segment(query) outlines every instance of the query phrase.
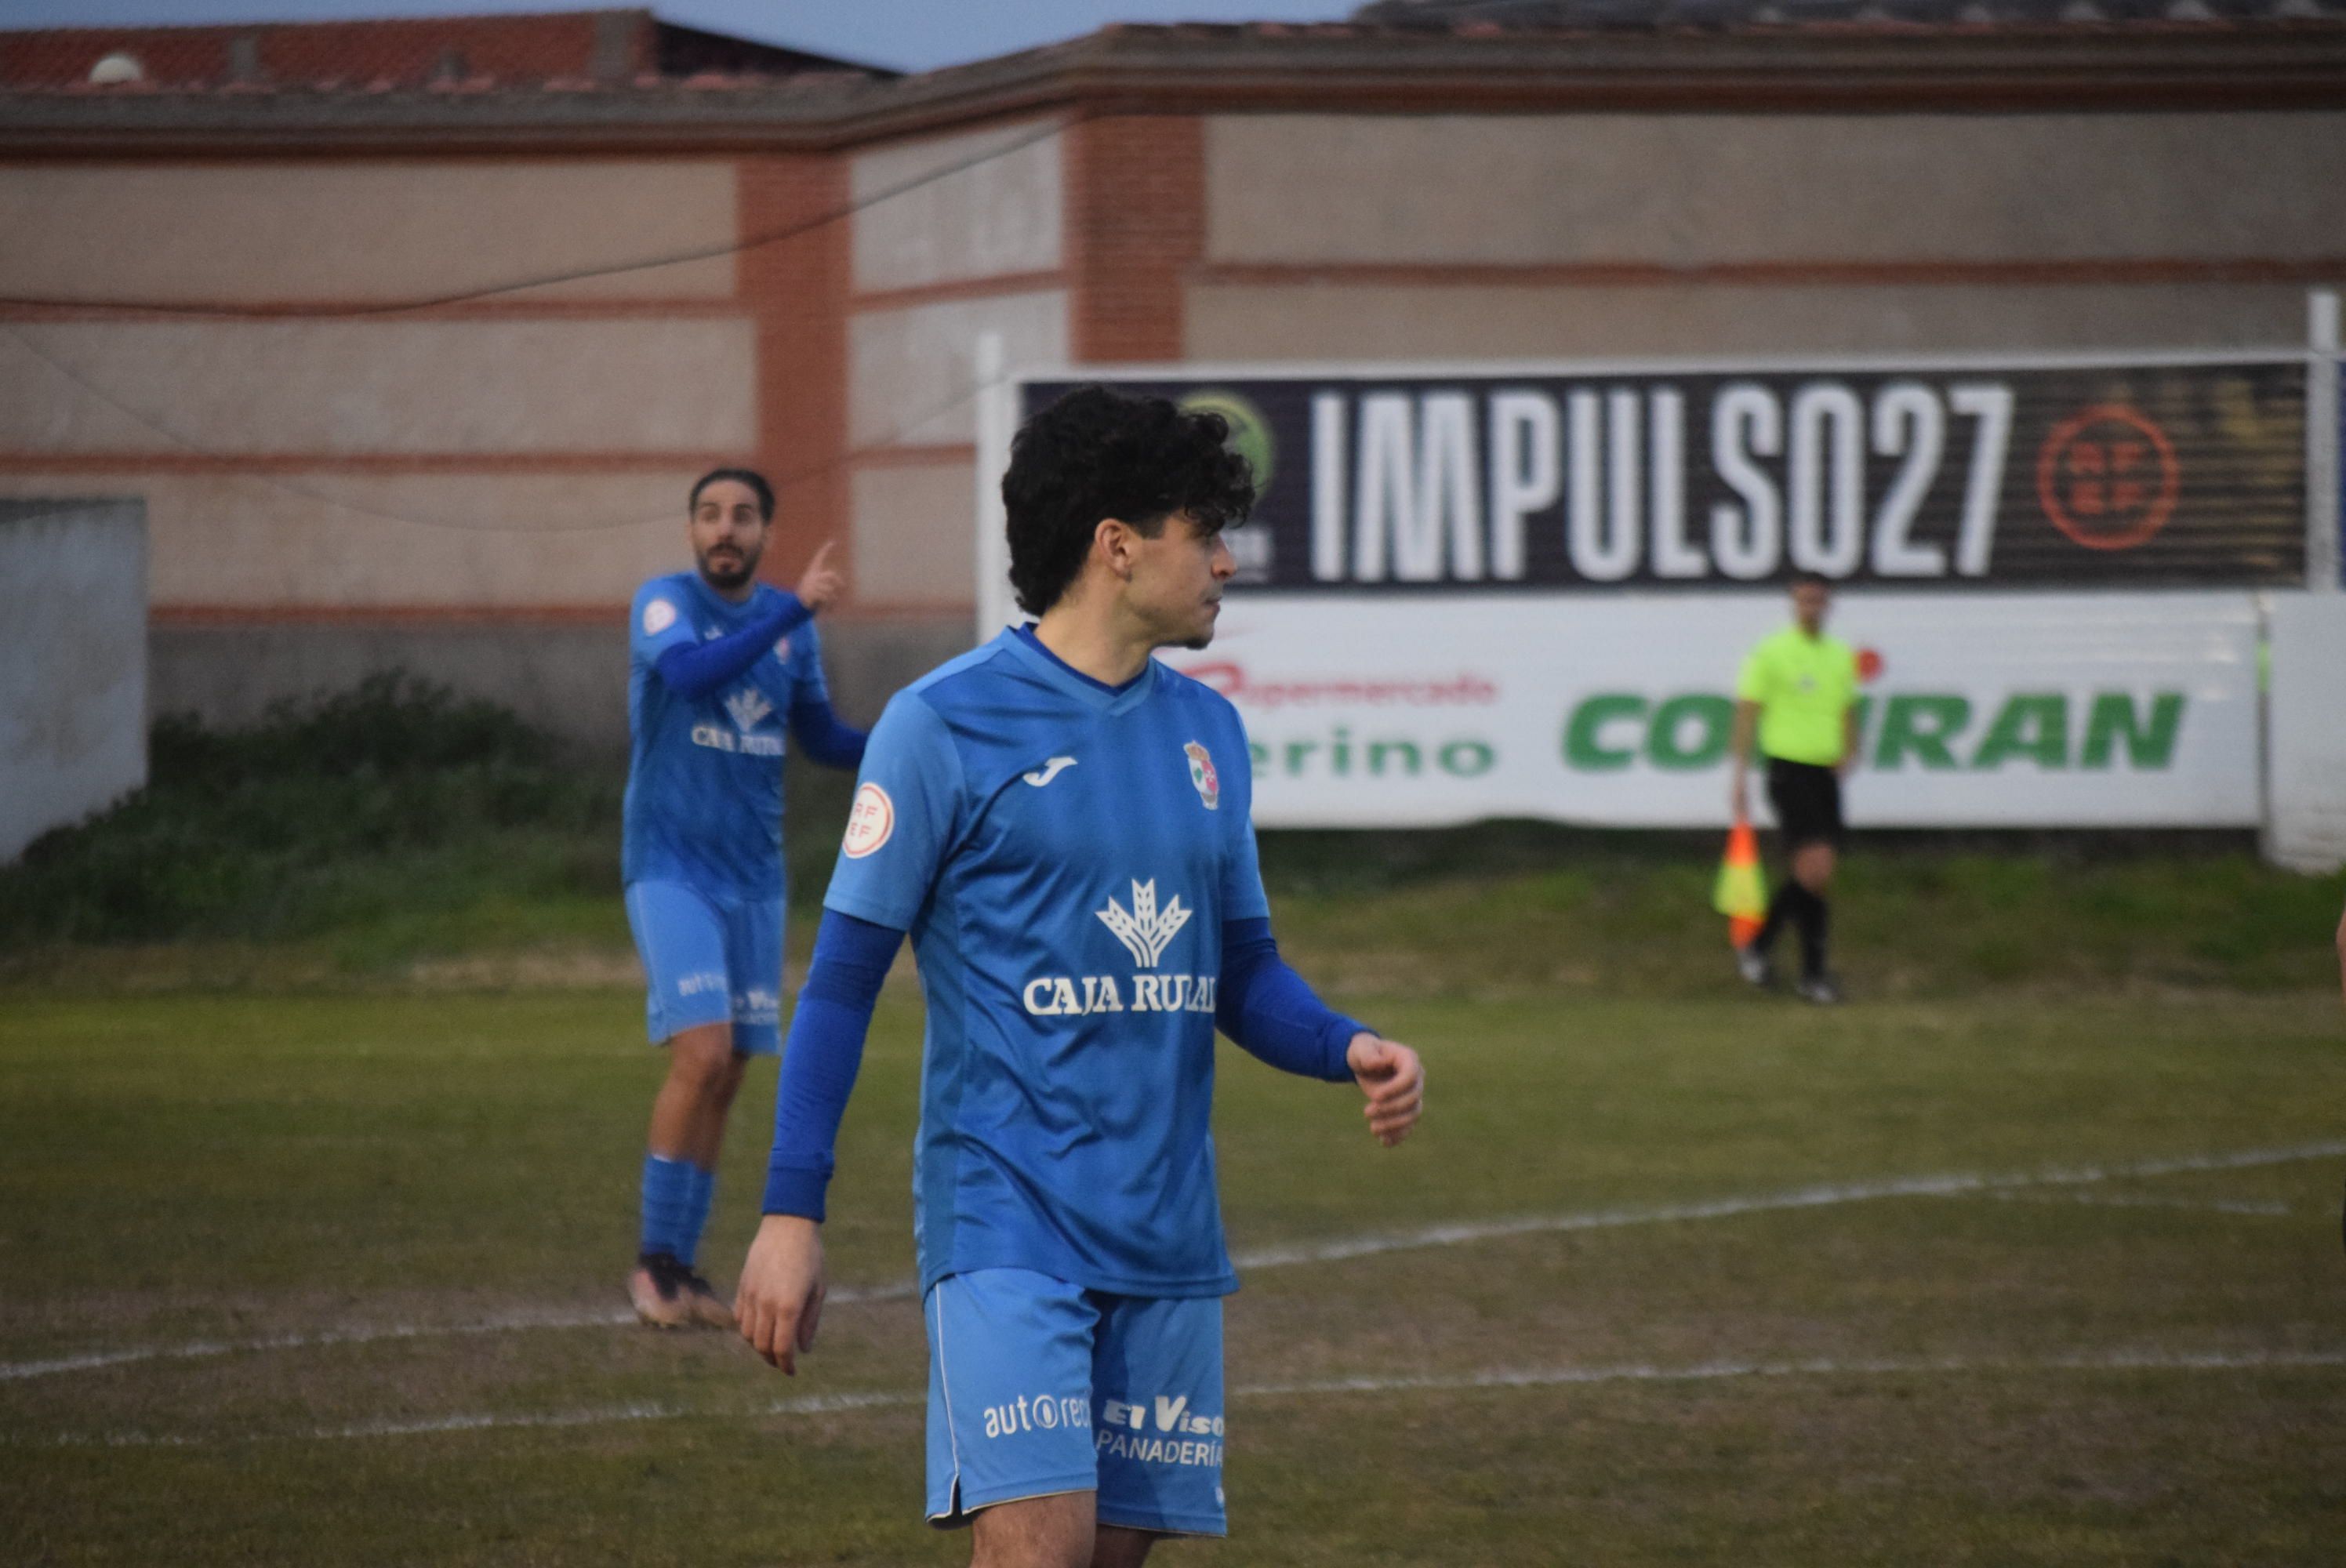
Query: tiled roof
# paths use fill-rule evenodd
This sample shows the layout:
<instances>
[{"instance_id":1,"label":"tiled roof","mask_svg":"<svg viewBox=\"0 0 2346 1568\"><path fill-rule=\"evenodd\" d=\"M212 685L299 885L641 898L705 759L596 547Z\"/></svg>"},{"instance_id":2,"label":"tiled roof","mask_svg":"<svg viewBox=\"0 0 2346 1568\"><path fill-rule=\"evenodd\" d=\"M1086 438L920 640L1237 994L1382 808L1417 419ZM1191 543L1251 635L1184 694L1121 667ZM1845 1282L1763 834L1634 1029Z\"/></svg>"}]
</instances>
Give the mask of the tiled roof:
<instances>
[{"instance_id":1,"label":"tiled roof","mask_svg":"<svg viewBox=\"0 0 2346 1568\"><path fill-rule=\"evenodd\" d=\"M1372 0L1353 14L1360 24L1421 30L1624 30L1693 27L1828 27L1874 25L1975 29L2051 25L2102 28L2176 24L2216 24L2346 18L2346 0Z\"/></svg>"},{"instance_id":2,"label":"tiled roof","mask_svg":"<svg viewBox=\"0 0 2346 1568\"><path fill-rule=\"evenodd\" d=\"M2297 109L2346 105L2346 13L2113 21L1902 19L1888 9L1912 0L1732 0L1750 9L1706 25L1676 20L1668 6L1726 5L1729 0L1649 0L1637 25L1590 21L1592 10L1629 0L1416 0L1406 25L1383 16L1405 0L1377 0L1372 19L1341 24L1115 25L1066 43L902 78L821 61L782 71L671 53L667 69L630 54L615 72L577 71L576 55L513 70L405 79L387 73L221 82L202 66L189 82L11 87L0 70L0 146L75 154L180 145L224 149L393 150L434 147L832 148L982 121L1075 113L1589 111L1670 107L1882 110L2140 106ZM597 22L607 43L642 11L533 19ZM1770 4L1813 19L1787 25L1762 17ZM1973 6L2050 4L2053 0L1964 0ZM2281 6L2346 5L2346 0L2279 0ZM0 53L42 34L0 35ZM739 43L698 34L704 51ZM685 33L653 19L654 39ZM1466 15L1478 5L1509 15Z\"/></svg>"},{"instance_id":3,"label":"tiled roof","mask_svg":"<svg viewBox=\"0 0 2346 1568\"><path fill-rule=\"evenodd\" d=\"M93 69L108 56L134 61L137 79L120 86L184 90L329 87L352 90L678 80L704 75L787 76L811 71L865 70L852 63L669 24L646 9L507 15L445 16L341 22L0 31L0 88L66 89L90 86Z\"/></svg>"}]
</instances>

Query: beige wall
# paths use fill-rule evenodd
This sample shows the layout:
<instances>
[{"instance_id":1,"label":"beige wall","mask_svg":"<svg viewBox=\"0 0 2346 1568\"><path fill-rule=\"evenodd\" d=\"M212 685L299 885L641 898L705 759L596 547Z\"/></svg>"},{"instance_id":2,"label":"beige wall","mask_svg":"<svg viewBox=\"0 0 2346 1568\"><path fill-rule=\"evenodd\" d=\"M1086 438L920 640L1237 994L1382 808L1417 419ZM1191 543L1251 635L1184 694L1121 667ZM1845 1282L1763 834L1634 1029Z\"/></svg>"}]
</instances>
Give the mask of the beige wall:
<instances>
[{"instance_id":1,"label":"beige wall","mask_svg":"<svg viewBox=\"0 0 2346 1568\"><path fill-rule=\"evenodd\" d=\"M755 438L754 334L746 321L606 321L8 323L0 332L0 450L43 453L590 453L746 450Z\"/></svg>"},{"instance_id":2,"label":"beige wall","mask_svg":"<svg viewBox=\"0 0 2346 1568\"><path fill-rule=\"evenodd\" d=\"M683 497L696 473L686 469L617 475L457 473L374 476L329 471L262 475L192 475L89 469L70 473L0 473L0 494L142 496L148 506L150 601L156 606L321 607L623 605L645 577L690 565L683 533Z\"/></svg>"},{"instance_id":3,"label":"beige wall","mask_svg":"<svg viewBox=\"0 0 2346 1568\"><path fill-rule=\"evenodd\" d=\"M876 150L851 159L851 190L859 203L852 240L854 288L867 293L1056 270L1063 265L1063 148L1056 134L1035 140L1040 121ZM850 440L858 448L961 444L974 440L975 342L983 332L999 332L1013 367L1063 364L1070 352L1066 292L1048 290L944 300L855 313L849 319ZM918 462L909 465L860 467L852 478L850 504L857 598L865 603L963 605L972 596L974 465ZM962 164L966 166L897 196L887 192Z\"/></svg>"},{"instance_id":4,"label":"beige wall","mask_svg":"<svg viewBox=\"0 0 2346 1568\"><path fill-rule=\"evenodd\" d=\"M865 601L895 604L966 604L972 598L974 575L974 464L954 463L861 470L852 482L852 536L857 595Z\"/></svg>"},{"instance_id":5,"label":"beige wall","mask_svg":"<svg viewBox=\"0 0 2346 1568\"><path fill-rule=\"evenodd\" d=\"M1655 262L2137 258L2319 258L2346 250L2346 113L1939 116L1221 117L1208 121L1208 260L1219 262Z\"/></svg>"},{"instance_id":6,"label":"beige wall","mask_svg":"<svg viewBox=\"0 0 2346 1568\"><path fill-rule=\"evenodd\" d=\"M356 162L208 165L48 164L0 168L0 296L202 302L397 300L457 292L587 270L610 269L734 241L737 230L734 168L723 160ZM502 297L512 299L722 298L734 291L733 256L621 270Z\"/></svg>"},{"instance_id":7,"label":"beige wall","mask_svg":"<svg viewBox=\"0 0 2346 1568\"><path fill-rule=\"evenodd\" d=\"M856 446L968 443L974 438L974 347L979 333L1001 332L1010 369L1065 365L1069 352L1067 299L1064 290L1043 291L934 302L899 310L862 312L849 322L850 437Z\"/></svg>"},{"instance_id":8,"label":"beige wall","mask_svg":"<svg viewBox=\"0 0 2346 1568\"><path fill-rule=\"evenodd\" d=\"M1918 351L2020 352L2065 349L2233 348L2300 346L2304 341L2305 291L2286 286L2044 287L1565 287L1357 286L1199 286L1188 290L1187 351L1195 360L1218 361L1524 359L1608 356L1814 355Z\"/></svg>"},{"instance_id":9,"label":"beige wall","mask_svg":"<svg viewBox=\"0 0 2346 1568\"><path fill-rule=\"evenodd\" d=\"M851 159L851 189L859 209L853 219L853 280L857 290L871 292L1058 268L1062 261L1062 137L1054 134L1034 140L1046 124L1030 122L964 135L935 138L862 154Z\"/></svg>"}]
</instances>

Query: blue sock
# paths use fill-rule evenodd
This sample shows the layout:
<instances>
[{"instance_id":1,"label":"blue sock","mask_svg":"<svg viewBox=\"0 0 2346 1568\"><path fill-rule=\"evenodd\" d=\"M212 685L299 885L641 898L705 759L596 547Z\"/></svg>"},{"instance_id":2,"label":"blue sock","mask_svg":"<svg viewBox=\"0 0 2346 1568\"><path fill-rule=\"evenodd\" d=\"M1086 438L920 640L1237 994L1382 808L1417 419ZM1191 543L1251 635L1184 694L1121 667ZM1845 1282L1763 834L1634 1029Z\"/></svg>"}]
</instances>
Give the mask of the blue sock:
<instances>
[{"instance_id":1,"label":"blue sock","mask_svg":"<svg viewBox=\"0 0 2346 1568\"><path fill-rule=\"evenodd\" d=\"M679 1244L674 1255L688 1268L694 1264L698 1246L712 1204L716 1177L716 1172L693 1166L688 1167L686 1207L678 1237Z\"/></svg>"},{"instance_id":2,"label":"blue sock","mask_svg":"<svg viewBox=\"0 0 2346 1568\"><path fill-rule=\"evenodd\" d=\"M686 1260L698 1233L699 1220L692 1218L693 1181L699 1173L688 1161L646 1154L641 1184L641 1224L639 1251L644 1254L667 1253Z\"/></svg>"}]
</instances>

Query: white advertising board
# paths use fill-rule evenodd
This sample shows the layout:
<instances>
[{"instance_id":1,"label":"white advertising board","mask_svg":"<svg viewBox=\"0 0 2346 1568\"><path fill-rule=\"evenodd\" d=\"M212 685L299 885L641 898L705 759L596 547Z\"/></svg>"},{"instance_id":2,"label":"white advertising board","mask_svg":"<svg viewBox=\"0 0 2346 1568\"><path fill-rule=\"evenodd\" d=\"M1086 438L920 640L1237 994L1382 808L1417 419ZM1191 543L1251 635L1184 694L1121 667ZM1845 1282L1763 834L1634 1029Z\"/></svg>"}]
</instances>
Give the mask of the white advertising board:
<instances>
[{"instance_id":1,"label":"white advertising board","mask_svg":"<svg viewBox=\"0 0 2346 1568\"><path fill-rule=\"evenodd\" d=\"M1161 656L1233 698L1254 747L1254 819L1263 827L1439 825L1501 816L1628 826L1705 826L1727 820L1733 680L1745 650L1788 618L1780 593L1671 594L1231 595L1210 648ZM1860 650L1864 683L1862 759L1845 788L1852 827L2251 826L2259 820L2257 603L2249 592L1846 594L1835 607L1831 629Z\"/></svg>"},{"instance_id":2,"label":"white advertising board","mask_svg":"<svg viewBox=\"0 0 2346 1568\"><path fill-rule=\"evenodd\" d=\"M2329 871L2346 864L2346 594L2324 591L2272 595L2270 608L2271 657L2269 856L2278 863L2308 871Z\"/></svg>"}]
</instances>

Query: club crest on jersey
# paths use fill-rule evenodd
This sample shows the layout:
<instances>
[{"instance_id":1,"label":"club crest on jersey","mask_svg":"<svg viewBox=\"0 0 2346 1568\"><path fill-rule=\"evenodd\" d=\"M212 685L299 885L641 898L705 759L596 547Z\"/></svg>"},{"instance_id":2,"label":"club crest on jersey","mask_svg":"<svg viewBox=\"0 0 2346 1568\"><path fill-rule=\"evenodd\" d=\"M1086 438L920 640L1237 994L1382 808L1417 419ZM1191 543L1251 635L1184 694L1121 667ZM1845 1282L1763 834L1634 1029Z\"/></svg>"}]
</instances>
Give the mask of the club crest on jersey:
<instances>
[{"instance_id":1,"label":"club crest on jersey","mask_svg":"<svg viewBox=\"0 0 2346 1568\"><path fill-rule=\"evenodd\" d=\"M1218 775L1209 753L1202 744L1194 740L1185 744L1183 748L1188 760L1190 779L1206 809L1218 809L1219 790Z\"/></svg>"},{"instance_id":2,"label":"club crest on jersey","mask_svg":"<svg viewBox=\"0 0 2346 1568\"><path fill-rule=\"evenodd\" d=\"M752 686L740 688L724 698L724 706L739 729L746 734L774 712L772 705L758 687Z\"/></svg>"}]
</instances>

